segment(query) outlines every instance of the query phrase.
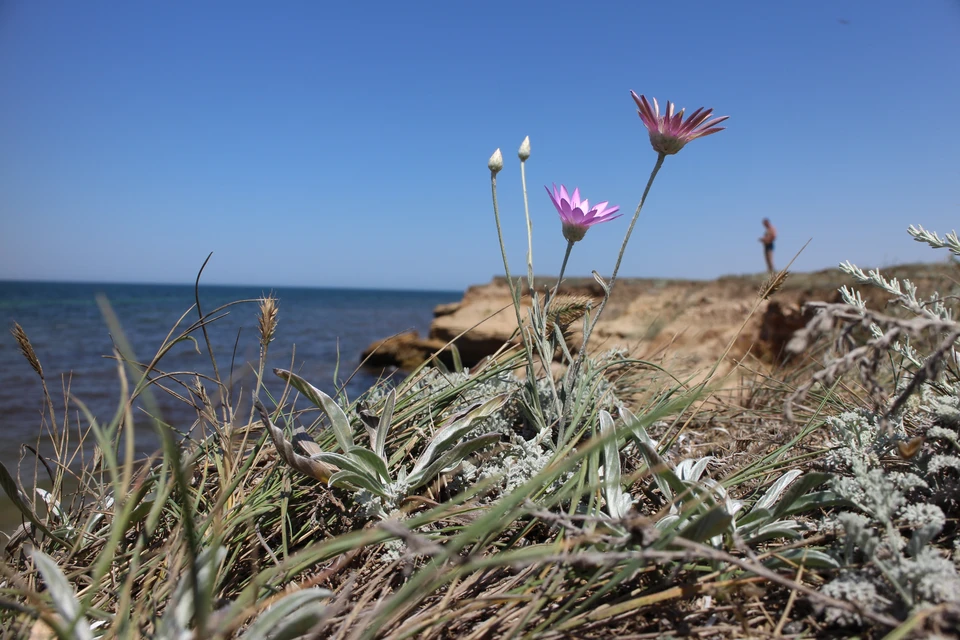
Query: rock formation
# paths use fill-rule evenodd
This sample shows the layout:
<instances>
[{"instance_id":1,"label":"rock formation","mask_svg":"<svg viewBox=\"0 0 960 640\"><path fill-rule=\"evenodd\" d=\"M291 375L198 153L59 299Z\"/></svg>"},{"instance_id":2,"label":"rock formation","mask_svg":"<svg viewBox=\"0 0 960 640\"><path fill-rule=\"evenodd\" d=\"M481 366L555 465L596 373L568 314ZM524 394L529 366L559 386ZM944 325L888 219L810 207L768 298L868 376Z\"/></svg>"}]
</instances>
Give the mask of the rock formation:
<instances>
[{"instance_id":1,"label":"rock formation","mask_svg":"<svg viewBox=\"0 0 960 640\"><path fill-rule=\"evenodd\" d=\"M618 279L613 295L591 341L592 352L618 347L627 349L635 357L662 363L676 373L701 371L723 357L722 368L726 369L745 358L773 365L781 363L783 347L793 333L810 318L801 308L809 300L838 300L837 288L852 281L837 269L805 274L792 274L770 300L758 300L758 290L766 278L762 276L730 276L711 281L637 279ZM373 344L364 353L370 366L410 369L440 350L442 361L453 361L444 345L455 343L465 366L471 367L497 351L506 341L516 340L517 321L505 279L497 277L487 284L468 287L461 302L437 306L428 337L423 339L411 332ZM956 269L951 265L907 265L893 268L889 272L935 288ZM574 278L563 283L560 293L601 298L603 289L592 279ZM882 291L860 287L872 308L883 310L887 297ZM574 323L569 340L573 348L579 348L582 330ZM526 321L530 299L524 296L522 316ZM540 287L554 281L549 278L539 278Z\"/></svg>"}]
</instances>

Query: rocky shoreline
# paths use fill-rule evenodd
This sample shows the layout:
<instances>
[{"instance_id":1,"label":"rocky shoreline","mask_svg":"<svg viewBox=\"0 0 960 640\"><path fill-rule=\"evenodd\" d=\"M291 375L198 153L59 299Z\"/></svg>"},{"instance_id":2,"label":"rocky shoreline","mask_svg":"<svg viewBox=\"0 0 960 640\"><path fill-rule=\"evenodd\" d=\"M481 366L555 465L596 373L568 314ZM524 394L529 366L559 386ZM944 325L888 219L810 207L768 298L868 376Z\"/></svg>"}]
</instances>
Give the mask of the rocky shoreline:
<instances>
[{"instance_id":1,"label":"rocky shoreline","mask_svg":"<svg viewBox=\"0 0 960 640\"><path fill-rule=\"evenodd\" d=\"M733 342L723 364L730 366L746 357L772 365L780 363L784 346L796 330L806 323L803 303L817 300L838 301L838 289L853 282L836 268L812 273L791 274L780 289L767 300L758 301L758 290L766 279L765 275L729 276L710 281L624 278L618 281L608 307L597 326L591 351L624 348L636 357L670 365L675 372L693 372L715 363ZM425 338L411 331L372 343L362 354L367 367L411 370L436 353L448 365L452 360L448 344L455 343L464 366L471 367L498 351L505 343L515 338L517 324L505 278L497 277L485 284L469 286L460 302L437 306L429 333ZM886 268L883 273L907 278L921 285L921 290L932 290L942 281L957 274L953 264L917 264ZM603 291L593 278L575 278L567 280L559 290L563 294L592 297L599 303ZM860 288L872 308L883 308L888 296L879 290ZM570 345L579 348L581 335L578 327L572 327ZM541 283L553 282L549 277L536 279Z\"/></svg>"}]
</instances>

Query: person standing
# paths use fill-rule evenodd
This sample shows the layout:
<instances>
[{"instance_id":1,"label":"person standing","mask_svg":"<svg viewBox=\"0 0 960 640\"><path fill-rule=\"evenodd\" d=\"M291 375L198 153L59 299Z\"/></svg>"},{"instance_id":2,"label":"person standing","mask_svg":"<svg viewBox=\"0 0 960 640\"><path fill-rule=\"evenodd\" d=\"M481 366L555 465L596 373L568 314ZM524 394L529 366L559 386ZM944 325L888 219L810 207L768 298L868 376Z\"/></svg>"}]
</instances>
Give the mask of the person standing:
<instances>
[{"instance_id":1,"label":"person standing","mask_svg":"<svg viewBox=\"0 0 960 640\"><path fill-rule=\"evenodd\" d=\"M768 272L772 273L775 271L773 263L773 257L774 245L777 235L776 228L773 226L768 218L763 218L762 223L766 230L765 233L759 240L764 246L764 255Z\"/></svg>"}]
</instances>

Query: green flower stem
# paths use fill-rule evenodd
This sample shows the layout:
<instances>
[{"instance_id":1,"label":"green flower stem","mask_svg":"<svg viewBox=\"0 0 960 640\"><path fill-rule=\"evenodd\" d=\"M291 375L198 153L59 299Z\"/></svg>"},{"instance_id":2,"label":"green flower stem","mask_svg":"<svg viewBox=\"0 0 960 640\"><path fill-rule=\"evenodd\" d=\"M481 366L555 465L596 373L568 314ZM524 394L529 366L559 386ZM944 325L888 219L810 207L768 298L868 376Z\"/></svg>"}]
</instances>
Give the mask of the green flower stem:
<instances>
[{"instance_id":1,"label":"green flower stem","mask_svg":"<svg viewBox=\"0 0 960 640\"><path fill-rule=\"evenodd\" d=\"M496 184L496 172L491 171L491 181L492 199L498 237L508 286L514 306L518 328L519 335L527 353L528 373L533 380L533 361L532 352L523 327L518 291L514 286L509 268L507 255L503 238L500 220Z\"/></svg>"},{"instance_id":2,"label":"green flower stem","mask_svg":"<svg viewBox=\"0 0 960 640\"><path fill-rule=\"evenodd\" d=\"M573 390L585 357L589 340L596 325L611 295L625 251L633 230L655 178L663 164L666 154L659 153L656 163L650 175L640 201L636 209L623 241L610 281L605 288L605 293L602 301L591 321L585 327L582 344L576 359L567 372L565 379L566 396L564 400L564 406L560 419L559 432L563 434L570 402L574 395Z\"/></svg>"},{"instance_id":3,"label":"green flower stem","mask_svg":"<svg viewBox=\"0 0 960 640\"><path fill-rule=\"evenodd\" d=\"M652 185L665 159L666 154L660 153L646 185L643 193L624 238L620 251L603 299L589 327L587 334L583 336L583 341L578 358L578 364L585 355L588 341L612 293L623 257L633 230Z\"/></svg>"},{"instance_id":4,"label":"green flower stem","mask_svg":"<svg viewBox=\"0 0 960 640\"><path fill-rule=\"evenodd\" d=\"M491 183L493 207L499 243L501 250L507 283L513 299L515 308L517 313L518 325L519 327L520 315L518 306L518 300L515 294L512 278L509 268L508 260L502 233L502 229L500 220L496 184L496 174L491 170Z\"/></svg>"},{"instance_id":5,"label":"green flower stem","mask_svg":"<svg viewBox=\"0 0 960 640\"><path fill-rule=\"evenodd\" d=\"M568 241L557 282L546 301L544 315L546 317L551 303L556 295L563 278L570 254L575 243L572 241Z\"/></svg>"},{"instance_id":6,"label":"green flower stem","mask_svg":"<svg viewBox=\"0 0 960 640\"><path fill-rule=\"evenodd\" d=\"M523 196L528 238L527 266L528 284L528 290L532 296L534 289L534 280L532 250L532 224L529 211L527 188L525 174L525 160L521 160L520 165Z\"/></svg>"}]
</instances>

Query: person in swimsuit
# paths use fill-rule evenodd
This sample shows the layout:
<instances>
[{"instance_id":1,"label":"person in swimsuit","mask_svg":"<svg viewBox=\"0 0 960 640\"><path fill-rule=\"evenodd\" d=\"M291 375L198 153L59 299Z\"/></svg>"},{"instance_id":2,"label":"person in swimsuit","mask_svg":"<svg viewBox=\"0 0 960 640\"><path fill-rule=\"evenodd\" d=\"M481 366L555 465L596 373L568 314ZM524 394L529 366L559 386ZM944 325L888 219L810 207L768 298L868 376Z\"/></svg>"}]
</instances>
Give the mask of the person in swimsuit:
<instances>
[{"instance_id":1,"label":"person in swimsuit","mask_svg":"<svg viewBox=\"0 0 960 640\"><path fill-rule=\"evenodd\" d=\"M773 258L774 244L777 234L776 230L768 218L763 218L762 223L766 229L765 233L759 240L764 246L764 254L768 272L772 274L775 270L773 264Z\"/></svg>"}]
</instances>

